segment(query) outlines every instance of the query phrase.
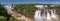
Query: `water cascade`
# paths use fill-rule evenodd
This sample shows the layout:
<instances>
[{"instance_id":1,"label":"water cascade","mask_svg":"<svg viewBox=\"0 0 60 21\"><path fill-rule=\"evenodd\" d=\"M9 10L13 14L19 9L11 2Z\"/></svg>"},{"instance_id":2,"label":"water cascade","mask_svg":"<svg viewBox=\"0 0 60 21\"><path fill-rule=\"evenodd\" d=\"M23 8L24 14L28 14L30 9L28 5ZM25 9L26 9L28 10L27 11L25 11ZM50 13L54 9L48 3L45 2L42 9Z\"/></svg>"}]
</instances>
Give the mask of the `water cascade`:
<instances>
[{"instance_id":1,"label":"water cascade","mask_svg":"<svg viewBox=\"0 0 60 21\"><path fill-rule=\"evenodd\" d=\"M10 5L5 5L4 7L7 11L9 14L9 10L10 11L12 6Z\"/></svg>"},{"instance_id":2,"label":"water cascade","mask_svg":"<svg viewBox=\"0 0 60 21\"><path fill-rule=\"evenodd\" d=\"M35 11L35 13L34 17L35 21L55 21L56 18L57 20L58 16L56 14L56 10L44 9L48 7L49 6L38 5L34 5L39 9ZM53 19L54 19L55 20L53 20Z\"/></svg>"},{"instance_id":3,"label":"water cascade","mask_svg":"<svg viewBox=\"0 0 60 21\"><path fill-rule=\"evenodd\" d=\"M12 5L8 4L6 5L4 5L4 7L7 11L8 14L12 14L9 12L13 9Z\"/></svg>"},{"instance_id":4,"label":"water cascade","mask_svg":"<svg viewBox=\"0 0 60 21\"><path fill-rule=\"evenodd\" d=\"M56 10L52 11L54 10L51 10L51 16L52 18L56 18L55 11Z\"/></svg>"},{"instance_id":5,"label":"water cascade","mask_svg":"<svg viewBox=\"0 0 60 21\"><path fill-rule=\"evenodd\" d=\"M47 19L51 20L49 19L51 19L50 14L47 10Z\"/></svg>"},{"instance_id":6,"label":"water cascade","mask_svg":"<svg viewBox=\"0 0 60 21\"><path fill-rule=\"evenodd\" d=\"M35 13L35 14L34 18L39 21L41 18L41 11L37 10Z\"/></svg>"}]
</instances>

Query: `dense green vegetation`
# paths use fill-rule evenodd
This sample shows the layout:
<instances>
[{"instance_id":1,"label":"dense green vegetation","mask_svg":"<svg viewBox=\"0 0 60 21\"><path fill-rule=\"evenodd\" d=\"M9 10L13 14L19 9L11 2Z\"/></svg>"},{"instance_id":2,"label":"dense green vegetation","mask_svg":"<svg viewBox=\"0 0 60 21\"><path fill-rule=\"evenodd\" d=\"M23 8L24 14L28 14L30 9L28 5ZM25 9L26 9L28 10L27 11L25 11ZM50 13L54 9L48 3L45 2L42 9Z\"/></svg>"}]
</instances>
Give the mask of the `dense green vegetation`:
<instances>
[{"instance_id":1,"label":"dense green vegetation","mask_svg":"<svg viewBox=\"0 0 60 21\"><path fill-rule=\"evenodd\" d=\"M3 5L0 4L0 21L19 21L15 19L9 15L8 14L6 9L4 9Z\"/></svg>"},{"instance_id":2,"label":"dense green vegetation","mask_svg":"<svg viewBox=\"0 0 60 21\"><path fill-rule=\"evenodd\" d=\"M26 16L34 16L34 14L37 9L34 4L16 4L14 8L15 12L16 10L17 12L22 14ZM4 6L0 4L0 21L5 21L7 18L6 19L7 15L7 10L2 7ZM48 5L50 8L58 10L60 9L60 5L53 7L51 7ZM10 17L10 21L18 21L12 17Z\"/></svg>"},{"instance_id":3,"label":"dense green vegetation","mask_svg":"<svg viewBox=\"0 0 60 21\"><path fill-rule=\"evenodd\" d=\"M25 4L23 5L16 5L15 10L19 13L24 14L26 16L33 16L35 11L37 10L37 9L34 4Z\"/></svg>"},{"instance_id":4,"label":"dense green vegetation","mask_svg":"<svg viewBox=\"0 0 60 21\"><path fill-rule=\"evenodd\" d=\"M35 4L16 4L18 5L14 5L16 6L15 9L18 13L24 14L26 17L26 15L29 16L29 15L32 16L34 15L34 13L37 9L35 6ZM54 9L59 10L60 9L60 5L54 6L55 7L50 7L50 4L48 4L46 5L50 8L47 9Z\"/></svg>"},{"instance_id":5,"label":"dense green vegetation","mask_svg":"<svg viewBox=\"0 0 60 21\"><path fill-rule=\"evenodd\" d=\"M3 16L2 16L0 16L0 21L8 21L6 20L7 18ZM9 21L20 21L16 19L12 17L11 16Z\"/></svg>"}]
</instances>

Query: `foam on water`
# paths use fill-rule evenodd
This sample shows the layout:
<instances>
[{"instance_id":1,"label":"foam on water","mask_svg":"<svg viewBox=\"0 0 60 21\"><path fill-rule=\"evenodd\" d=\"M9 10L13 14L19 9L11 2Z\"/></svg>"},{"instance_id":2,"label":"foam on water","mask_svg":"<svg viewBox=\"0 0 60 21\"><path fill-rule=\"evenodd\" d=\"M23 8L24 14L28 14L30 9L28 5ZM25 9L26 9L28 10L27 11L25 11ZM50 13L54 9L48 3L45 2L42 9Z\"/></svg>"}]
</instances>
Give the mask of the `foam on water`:
<instances>
[{"instance_id":1,"label":"foam on water","mask_svg":"<svg viewBox=\"0 0 60 21\"><path fill-rule=\"evenodd\" d=\"M47 10L47 19L51 20L49 19L51 19L49 12Z\"/></svg>"},{"instance_id":2,"label":"foam on water","mask_svg":"<svg viewBox=\"0 0 60 21\"><path fill-rule=\"evenodd\" d=\"M56 10L52 11L54 10L49 10L51 11L51 15L50 15L49 11L45 11L46 12L48 13L45 15L44 11L43 12L41 15L42 10L36 10L35 12L34 19L37 21L52 21L50 20L54 21L52 19L56 20L55 19L59 20L59 17L58 19L59 16L56 16ZM10 5L5 5L4 8L9 12L10 11L12 6ZM47 18L46 16L47 15Z\"/></svg>"},{"instance_id":3,"label":"foam on water","mask_svg":"<svg viewBox=\"0 0 60 21\"><path fill-rule=\"evenodd\" d=\"M34 18L40 20L41 18L41 11L37 10L35 13L35 14Z\"/></svg>"},{"instance_id":4,"label":"foam on water","mask_svg":"<svg viewBox=\"0 0 60 21\"><path fill-rule=\"evenodd\" d=\"M47 11L45 10L42 12L42 10L37 10L37 11L35 11L35 15L34 15L34 18L36 21L56 21L56 20L59 21L59 18L58 18L59 16L56 14L56 10L50 10L48 11L48 10ZM39 7L38 5L36 7L41 9L41 7L44 7L44 6ZM44 8L42 8L43 10ZM46 14L45 12L47 12ZM51 11L49 12L49 11ZM44 11L45 11L45 12ZM42 14L41 14L42 13Z\"/></svg>"},{"instance_id":5,"label":"foam on water","mask_svg":"<svg viewBox=\"0 0 60 21\"><path fill-rule=\"evenodd\" d=\"M34 18L36 21L43 21L45 19L46 21L51 21L53 18L54 20L58 18L56 15L56 14L53 13L53 11L51 11L51 16L50 13L47 11L47 14L46 15L45 14L41 16L41 11L38 10L35 12L35 15ZM47 15L47 17L46 16ZM45 16L44 15L45 15ZM45 17L45 18L44 18Z\"/></svg>"}]
</instances>

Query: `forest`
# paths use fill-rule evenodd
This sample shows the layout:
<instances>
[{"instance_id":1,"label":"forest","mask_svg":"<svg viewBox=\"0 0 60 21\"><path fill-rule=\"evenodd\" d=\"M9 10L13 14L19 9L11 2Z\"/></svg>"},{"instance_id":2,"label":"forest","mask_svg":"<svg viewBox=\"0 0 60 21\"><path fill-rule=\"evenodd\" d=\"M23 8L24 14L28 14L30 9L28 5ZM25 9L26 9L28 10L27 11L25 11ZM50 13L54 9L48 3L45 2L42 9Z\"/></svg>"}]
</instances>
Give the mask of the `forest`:
<instances>
[{"instance_id":1,"label":"forest","mask_svg":"<svg viewBox=\"0 0 60 21\"><path fill-rule=\"evenodd\" d=\"M19 13L28 17L33 17L35 12L37 9L35 6L37 4L11 4L16 6L12 8L15 8L11 10L14 10ZM8 15L7 10L2 6L5 6L0 4L0 21L20 21L15 19L10 15ZM53 9L60 10L60 5L54 6L55 7L50 7L50 4L47 4L50 9ZM38 3L38 5L39 5L39 4Z\"/></svg>"}]
</instances>

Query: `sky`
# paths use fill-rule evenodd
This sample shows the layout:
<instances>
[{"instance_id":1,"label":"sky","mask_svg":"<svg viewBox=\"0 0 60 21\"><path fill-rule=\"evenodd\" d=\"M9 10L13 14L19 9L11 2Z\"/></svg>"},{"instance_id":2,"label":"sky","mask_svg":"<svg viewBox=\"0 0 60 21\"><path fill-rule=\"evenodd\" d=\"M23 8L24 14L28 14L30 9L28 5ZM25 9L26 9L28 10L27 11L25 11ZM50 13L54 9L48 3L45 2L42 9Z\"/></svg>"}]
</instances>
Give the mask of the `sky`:
<instances>
[{"instance_id":1,"label":"sky","mask_svg":"<svg viewBox=\"0 0 60 21\"><path fill-rule=\"evenodd\" d=\"M60 4L60 0L0 0L0 3L3 4Z\"/></svg>"}]
</instances>

